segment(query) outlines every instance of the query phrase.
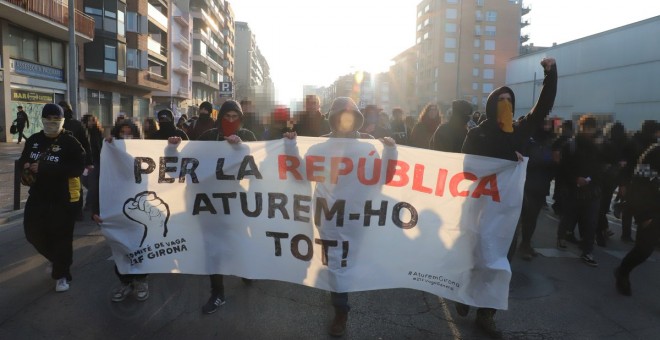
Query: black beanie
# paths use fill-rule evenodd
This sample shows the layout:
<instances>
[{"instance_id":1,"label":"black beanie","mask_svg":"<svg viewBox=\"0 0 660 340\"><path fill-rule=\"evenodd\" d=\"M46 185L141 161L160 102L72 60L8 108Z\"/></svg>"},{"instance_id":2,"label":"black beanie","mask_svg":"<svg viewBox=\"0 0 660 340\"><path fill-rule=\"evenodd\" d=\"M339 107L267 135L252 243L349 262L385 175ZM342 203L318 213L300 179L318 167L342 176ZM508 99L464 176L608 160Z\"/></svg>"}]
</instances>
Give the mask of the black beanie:
<instances>
[{"instance_id":1,"label":"black beanie","mask_svg":"<svg viewBox=\"0 0 660 340\"><path fill-rule=\"evenodd\" d=\"M46 118L52 116L56 116L61 119L64 115L63 108L58 105L51 103L44 105L43 109L42 110L42 118Z\"/></svg>"},{"instance_id":2,"label":"black beanie","mask_svg":"<svg viewBox=\"0 0 660 340\"><path fill-rule=\"evenodd\" d=\"M168 109L162 109L164 110L160 110L157 114L157 117L159 121L164 118L169 119L170 122L174 122L174 117L172 111Z\"/></svg>"},{"instance_id":3,"label":"black beanie","mask_svg":"<svg viewBox=\"0 0 660 340\"><path fill-rule=\"evenodd\" d=\"M199 106L199 110L204 109L210 113L213 111L213 107L211 103L207 101L204 102L202 102Z\"/></svg>"},{"instance_id":4,"label":"black beanie","mask_svg":"<svg viewBox=\"0 0 660 340\"><path fill-rule=\"evenodd\" d=\"M219 116L220 118L230 111L235 111L239 116L242 119L243 114L242 109L239 103L233 100L226 100L222 105L219 112Z\"/></svg>"}]
</instances>

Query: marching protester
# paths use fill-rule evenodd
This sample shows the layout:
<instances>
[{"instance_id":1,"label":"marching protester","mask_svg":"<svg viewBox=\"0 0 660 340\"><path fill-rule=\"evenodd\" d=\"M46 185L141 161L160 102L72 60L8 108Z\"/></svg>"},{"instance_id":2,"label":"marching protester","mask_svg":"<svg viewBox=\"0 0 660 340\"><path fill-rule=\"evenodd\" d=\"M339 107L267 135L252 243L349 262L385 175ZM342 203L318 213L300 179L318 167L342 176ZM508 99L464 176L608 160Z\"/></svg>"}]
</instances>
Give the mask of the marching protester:
<instances>
[{"instance_id":1,"label":"marching protester","mask_svg":"<svg viewBox=\"0 0 660 340\"><path fill-rule=\"evenodd\" d=\"M548 196L551 182L555 175L556 169L558 165L558 160L553 157L552 146L554 139L554 135L552 121L546 120L542 126L537 129L531 137L527 141L524 154L529 157L524 190L523 203L521 211L520 226L522 237L522 241L519 248L520 255L525 260L529 260L538 255L532 246L531 241L536 228L538 217L542 208L546 203L546 196Z\"/></svg>"},{"instance_id":2,"label":"marching protester","mask_svg":"<svg viewBox=\"0 0 660 340\"><path fill-rule=\"evenodd\" d=\"M444 123L438 127L431 138L429 145L432 150L459 153L460 152L468 130L468 123L470 119L472 111L472 105L468 102L464 100L454 100L452 103L452 113L448 122Z\"/></svg>"},{"instance_id":3,"label":"marching protester","mask_svg":"<svg viewBox=\"0 0 660 340\"><path fill-rule=\"evenodd\" d=\"M560 192L562 199L562 213L557 232L557 247L562 249L567 247L565 241L566 232L573 229L577 223L580 231L582 252L581 258L587 265L595 267L599 264L593 257L592 253L598 221L598 216L602 191L602 157L600 149L595 140L598 124L594 116L590 115L583 115L578 122L579 131L575 138L569 141L562 150L558 176L562 177Z\"/></svg>"},{"instance_id":4,"label":"marching protester","mask_svg":"<svg viewBox=\"0 0 660 340\"><path fill-rule=\"evenodd\" d=\"M332 104L328 116L328 120L331 132L320 137L337 138L368 139L375 139L372 135L365 133L359 131L366 120L353 100L348 97L337 97ZM329 329L329 334L334 337L339 337L345 334L350 307L348 303L348 293L344 292L331 292L331 302L335 311L333 320ZM391 147L396 145L395 141L390 137L386 137L379 139L383 144ZM296 132L285 133L285 138L296 139ZM316 184L317 188L325 184L320 182Z\"/></svg>"},{"instance_id":5,"label":"marching protester","mask_svg":"<svg viewBox=\"0 0 660 340\"><path fill-rule=\"evenodd\" d=\"M85 210L92 208L92 199L99 194L94 190L98 190L98 186L100 163L100 151L102 146L104 129L103 128L96 117L90 114L87 114L83 116L81 121L85 127L90 141L90 150L92 154L93 168L87 170L87 175L83 174L83 178L88 179L82 183L87 189L87 193L85 203Z\"/></svg>"},{"instance_id":6,"label":"marching protester","mask_svg":"<svg viewBox=\"0 0 660 340\"><path fill-rule=\"evenodd\" d=\"M240 127L243 114L241 106L239 103L233 100L227 100L221 105L215 128L208 130L199 137L199 141L226 141L230 144L238 144L244 141L249 142L257 140L253 132ZM210 274L211 291L211 295L208 301L202 308L203 314L211 314L216 312L220 306L225 304L226 301L224 291L223 274ZM250 284L251 280L243 278L243 283Z\"/></svg>"},{"instance_id":7,"label":"marching protester","mask_svg":"<svg viewBox=\"0 0 660 340\"><path fill-rule=\"evenodd\" d=\"M271 122L267 128L264 131L262 138L265 141L278 139L282 138L283 134L287 132L291 132L293 130L288 126L290 115L289 117L290 112L289 109L283 106L277 106L273 111L270 118Z\"/></svg>"},{"instance_id":8,"label":"marching protester","mask_svg":"<svg viewBox=\"0 0 660 340\"><path fill-rule=\"evenodd\" d=\"M51 276L56 281L55 290L60 293L69 290L69 282L73 279L70 270L73 254L73 230L77 213L77 202L81 199L80 194L81 190L80 177L85 167L85 151L78 140L68 131L64 129L64 113L61 107L55 104L45 104L42 110L43 130L30 136L27 140L19 161L23 168L22 182L30 186L29 193L24 212L24 229L26 238L38 252L52 263Z\"/></svg>"},{"instance_id":9,"label":"marching protester","mask_svg":"<svg viewBox=\"0 0 660 340\"><path fill-rule=\"evenodd\" d=\"M391 137L391 131L383 126L379 124L380 118L379 114L381 110L376 105L370 104L365 107L363 111L365 122L360 131L360 132L369 134L376 138Z\"/></svg>"},{"instance_id":10,"label":"marching protester","mask_svg":"<svg viewBox=\"0 0 660 340\"><path fill-rule=\"evenodd\" d=\"M143 120L142 127L142 134L144 137L144 139L152 139L155 134L159 129L158 123L156 119L153 117L148 117Z\"/></svg>"},{"instance_id":11,"label":"marching protester","mask_svg":"<svg viewBox=\"0 0 660 340\"><path fill-rule=\"evenodd\" d=\"M15 120L18 136L18 140L17 144L21 143L22 139L26 139L27 141L27 137L23 134L23 132L26 127L29 128L30 122L29 124L29 119L27 114L23 109L23 107L19 105L17 108L18 110L17 114L17 118Z\"/></svg>"},{"instance_id":12,"label":"marching protester","mask_svg":"<svg viewBox=\"0 0 660 340\"><path fill-rule=\"evenodd\" d=\"M541 61L544 72L543 86L537 103L528 114L513 124L513 113L515 109L515 97L513 91L508 87L504 86L495 90L489 95L486 106L486 120L468 132L462 148L462 153L485 156L514 161L522 161L523 142L540 126L553 107L557 89L557 70L555 60L551 58L546 58ZM494 318L496 310L491 308L479 308L477 311L476 326L490 336L494 338L499 338L503 335L497 328ZM457 302L456 308L459 315L466 316L469 311L469 306Z\"/></svg>"},{"instance_id":13,"label":"marching protester","mask_svg":"<svg viewBox=\"0 0 660 340\"><path fill-rule=\"evenodd\" d=\"M410 146L427 149L429 149L429 143L434 133L441 122L441 113L438 104L427 104L421 112L418 119L411 132L408 139Z\"/></svg>"},{"instance_id":14,"label":"marching protester","mask_svg":"<svg viewBox=\"0 0 660 340\"><path fill-rule=\"evenodd\" d=\"M561 151L566 143L573 138L573 122L570 120L566 120L562 122L560 136L556 138L552 145L553 157L557 163L561 158ZM561 178L555 174L555 181L553 195L553 201L552 208L556 215L561 215L561 197L559 188L561 187Z\"/></svg>"},{"instance_id":15,"label":"marching protester","mask_svg":"<svg viewBox=\"0 0 660 340\"><path fill-rule=\"evenodd\" d=\"M660 142L650 146L640 157L627 191L627 200L628 208L632 213L638 226L635 244L633 248L624 258L615 270L616 288L620 294L628 296L632 295L631 286L629 276L633 269L645 261L652 254L660 239Z\"/></svg>"},{"instance_id":16,"label":"marching protester","mask_svg":"<svg viewBox=\"0 0 660 340\"><path fill-rule=\"evenodd\" d=\"M614 233L610 230L607 215L610 209L613 193L622 183L622 171L627 163L625 153L625 149L628 144L625 129L622 123L617 122L606 125L603 135L604 139L601 146L604 165L602 172L603 177L601 190L602 194L600 202L596 235L596 241L599 246L606 246L607 240Z\"/></svg>"},{"instance_id":17,"label":"marching protester","mask_svg":"<svg viewBox=\"0 0 660 340\"><path fill-rule=\"evenodd\" d=\"M315 95L306 95L304 103L304 111L299 113L297 121L294 128L298 136L318 137L331 132L325 116L320 112L321 105L320 98Z\"/></svg>"},{"instance_id":18,"label":"marching protester","mask_svg":"<svg viewBox=\"0 0 660 340\"><path fill-rule=\"evenodd\" d=\"M187 140L189 139L186 133L182 130L176 127L174 123L174 116L171 110L167 109L161 109L157 114L158 122L159 126L159 130L152 135L151 139L162 140L166 140L172 137L178 137L183 140Z\"/></svg>"},{"instance_id":19,"label":"marching protester","mask_svg":"<svg viewBox=\"0 0 660 340\"><path fill-rule=\"evenodd\" d=\"M205 101L199 105L198 114L198 119L190 121L185 131L188 136L189 140L197 140L202 134L208 130L213 128L215 124L215 120L211 117L211 113L213 110L212 103Z\"/></svg>"},{"instance_id":20,"label":"marching protester","mask_svg":"<svg viewBox=\"0 0 660 340\"><path fill-rule=\"evenodd\" d=\"M390 127L392 134L392 139L393 137L398 144L406 145L408 137L407 132L405 120L405 114L402 109L397 107L392 110L392 116L390 122Z\"/></svg>"}]
</instances>

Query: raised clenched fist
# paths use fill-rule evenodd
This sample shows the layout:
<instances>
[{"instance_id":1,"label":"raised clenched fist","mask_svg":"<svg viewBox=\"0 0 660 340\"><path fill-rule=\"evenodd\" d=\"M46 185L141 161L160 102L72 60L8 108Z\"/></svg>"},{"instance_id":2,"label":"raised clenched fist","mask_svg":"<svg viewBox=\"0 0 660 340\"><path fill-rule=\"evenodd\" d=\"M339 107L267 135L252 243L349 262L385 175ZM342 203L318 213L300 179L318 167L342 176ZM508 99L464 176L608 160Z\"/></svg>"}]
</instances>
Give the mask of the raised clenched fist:
<instances>
[{"instance_id":1,"label":"raised clenched fist","mask_svg":"<svg viewBox=\"0 0 660 340\"><path fill-rule=\"evenodd\" d=\"M147 235L149 228L163 228L163 238L168 234L167 224L170 213L168 205L152 191L145 191L137 194L134 198L130 198L124 203L123 210L124 214L130 219L142 225L144 229L143 236L141 240L140 247L142 246Z\"/></svg>"}]
</instances>

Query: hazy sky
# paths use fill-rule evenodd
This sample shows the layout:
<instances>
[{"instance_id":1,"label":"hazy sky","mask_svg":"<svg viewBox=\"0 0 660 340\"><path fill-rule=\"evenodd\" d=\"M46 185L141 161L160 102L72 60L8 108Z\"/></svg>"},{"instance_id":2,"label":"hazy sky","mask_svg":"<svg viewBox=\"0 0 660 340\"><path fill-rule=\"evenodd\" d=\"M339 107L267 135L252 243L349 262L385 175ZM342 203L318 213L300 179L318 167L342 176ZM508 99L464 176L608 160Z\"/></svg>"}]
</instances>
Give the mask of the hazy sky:
<instances>
[{"instance_id":1,"label":"hazy sky","mask_svg":"<svg viewBox=\"0 0 660 340\"><path fill-rule=\"evenodd\" d=\"M234 9L236 21L247 21L256 37L257 43L269 63L277 94L277 98L281 103L288 104L290 98L302 97L302 85L328 86L339 76L358 70L378 72L387 70L393 57L415 43L415 36L417 0L229 0ZM532 10L526 17L531 21L531 25L523 29L522 33L531 35L529 42L539 46L548 46L554 42L562 43L655 16L660 15L660 0L526 0L523 4L531 6ZM508 1L504 0L484 0L489 1Z\"/></svg>"}]
</instances>

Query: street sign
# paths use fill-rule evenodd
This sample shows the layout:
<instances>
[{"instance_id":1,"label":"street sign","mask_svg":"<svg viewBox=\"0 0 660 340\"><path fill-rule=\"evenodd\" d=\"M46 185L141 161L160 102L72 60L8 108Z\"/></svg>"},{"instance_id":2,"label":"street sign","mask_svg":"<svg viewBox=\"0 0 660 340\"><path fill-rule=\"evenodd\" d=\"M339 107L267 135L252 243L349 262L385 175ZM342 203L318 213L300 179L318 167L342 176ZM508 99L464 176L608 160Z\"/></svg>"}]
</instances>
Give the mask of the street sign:
<instances>
[{"instance_id":1,"label":"street sign","mask_svg":"<svg viewBox=\"0 0 660 340\"><path fill-rule=\"evenodd\" d=\"M220 82L219 84L219 88L220 96L224 96L231 97L233 96L233 83L231 82Z\"/></svg>"}]
</instances>

